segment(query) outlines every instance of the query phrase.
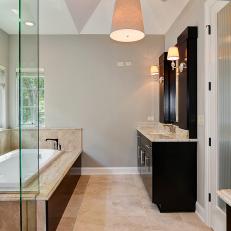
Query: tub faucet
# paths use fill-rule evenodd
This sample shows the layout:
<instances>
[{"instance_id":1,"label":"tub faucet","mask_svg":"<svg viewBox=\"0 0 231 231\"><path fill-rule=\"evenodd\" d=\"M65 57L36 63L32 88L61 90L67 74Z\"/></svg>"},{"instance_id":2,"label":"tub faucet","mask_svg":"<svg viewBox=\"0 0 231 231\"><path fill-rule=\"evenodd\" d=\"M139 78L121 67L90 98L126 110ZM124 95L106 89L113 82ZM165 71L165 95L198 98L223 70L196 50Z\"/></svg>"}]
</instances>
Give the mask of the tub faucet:
<instances>
[{"instance_id":1,"label":"tub faucet","mask_svg":"<svg viewBox=\"0 0 231 231\"><path fill-rule=\"evenodd\" d=\"M55 150L59 150L59 139L55 139L49 138L45 140L46 142L49 141L54 141L54 148Z\"/></svg>"}]
</instances>

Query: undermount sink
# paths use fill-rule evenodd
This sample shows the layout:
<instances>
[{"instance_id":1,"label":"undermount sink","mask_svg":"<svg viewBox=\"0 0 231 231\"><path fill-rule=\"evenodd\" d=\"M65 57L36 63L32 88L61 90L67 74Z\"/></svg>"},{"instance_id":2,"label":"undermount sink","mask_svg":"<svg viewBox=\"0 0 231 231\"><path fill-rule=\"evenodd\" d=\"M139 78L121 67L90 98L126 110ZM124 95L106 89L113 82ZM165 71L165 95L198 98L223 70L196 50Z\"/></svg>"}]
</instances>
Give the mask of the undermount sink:
<instances>
[{"instance_id":1,"label":"undermount sink","mask_svg":"<svg viewBox=\"0 0 231 231\"><path fill-rule=\"evenodd\" d=\"M151 135L158 135L169 136L171 136L165 133L155 132L150 132Z\"/></svg>"},{"instance_id":2,"label":"undermount sink","mask_svg":"<svg viewBox=\"0 0 231 231\"><path fill-rule=\"evenodd\" d=\"M150 133L150 135L155 136L156 136L161 139L168 139L172 138L171 135L170 135L163 133Z\"/></svg>"}]
</instances>

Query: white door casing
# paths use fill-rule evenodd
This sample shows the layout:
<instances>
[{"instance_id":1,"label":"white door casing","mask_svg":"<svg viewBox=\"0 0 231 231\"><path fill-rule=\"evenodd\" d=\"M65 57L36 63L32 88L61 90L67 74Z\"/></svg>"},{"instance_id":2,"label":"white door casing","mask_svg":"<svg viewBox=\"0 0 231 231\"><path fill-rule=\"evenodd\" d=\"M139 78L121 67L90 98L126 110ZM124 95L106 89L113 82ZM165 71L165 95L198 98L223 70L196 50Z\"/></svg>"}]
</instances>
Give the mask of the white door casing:
<instances>
[{"instance_id":1,"label":"white door casing","mask_svg":"<svg viewBox=\"0 0 231 231\"><path fill-rule=\"evenodd\" d=\"M208 0L206 3L206 25L211 25L211 32L210 36L206 31L205 63L206 65L206 79L205 77L206 85L206 97L205 102L206 108L205 139L207 142L211 137L211 146L207 145L206 152L206 183L205 198L207 198L209 193L211 193L211 202L207 201L206 204L206 208L207 214L206 219L208 224L216 231L226 231L226 217L224 212L218 206L218 201L217 192L219 183L218 180L218 152L219 148L218 143L218 123L217 125L218 117L218 89L217 52L217 16L218 12L226 6L230 1ZM208 86L209 82L211 82L211 91L209 91Z\"/></svg>"}]
</instances>

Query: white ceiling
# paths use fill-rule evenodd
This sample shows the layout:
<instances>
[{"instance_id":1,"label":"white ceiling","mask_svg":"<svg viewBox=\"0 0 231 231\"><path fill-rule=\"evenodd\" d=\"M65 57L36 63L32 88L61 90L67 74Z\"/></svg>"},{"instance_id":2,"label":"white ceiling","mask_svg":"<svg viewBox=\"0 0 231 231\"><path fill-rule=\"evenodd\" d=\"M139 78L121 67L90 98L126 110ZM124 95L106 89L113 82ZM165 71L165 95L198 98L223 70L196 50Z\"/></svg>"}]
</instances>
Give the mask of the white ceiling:
<instances>
[{"instance_id":1,"label":"white ceiling","mask_svg":"<svg viewBox=\"0 0 231 231\"><path fill-rule=\"evenodd\" d=\"M40 34L110 34L112 18L115 0L40 0L40 15L39 20ZM143 14L146 34L165 34L189 1L190 0L141 0ZM14 34L18 33L17 18L18 16L11 11L11 9L18 9L18 0L0 0L0 28L7 32L9 34ZM23 0L23 19L36 22L36 8L35 1L27 0ZM23 26L23 31L26 33L35 33L36 27L32 28Z\"/></svg>"}]
</instances>

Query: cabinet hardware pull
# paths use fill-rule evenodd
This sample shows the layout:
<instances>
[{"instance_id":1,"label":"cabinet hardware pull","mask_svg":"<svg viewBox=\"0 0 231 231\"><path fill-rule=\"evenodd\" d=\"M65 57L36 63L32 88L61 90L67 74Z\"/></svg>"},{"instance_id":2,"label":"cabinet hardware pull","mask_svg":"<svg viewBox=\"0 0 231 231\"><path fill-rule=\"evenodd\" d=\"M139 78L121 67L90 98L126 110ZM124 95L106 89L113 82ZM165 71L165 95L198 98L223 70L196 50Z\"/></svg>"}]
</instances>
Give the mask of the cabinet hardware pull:
<instances>
[{"instance_id":1,"label":"cabinet hardware pull","mask_svg":"<svg viewBox=\"0 0 231 231\"><path fill-rule=\"evenodd\" d=\"M148 145L145 146L149 149L152 149L152 146Z\"/></svg>"}]
</instances>

